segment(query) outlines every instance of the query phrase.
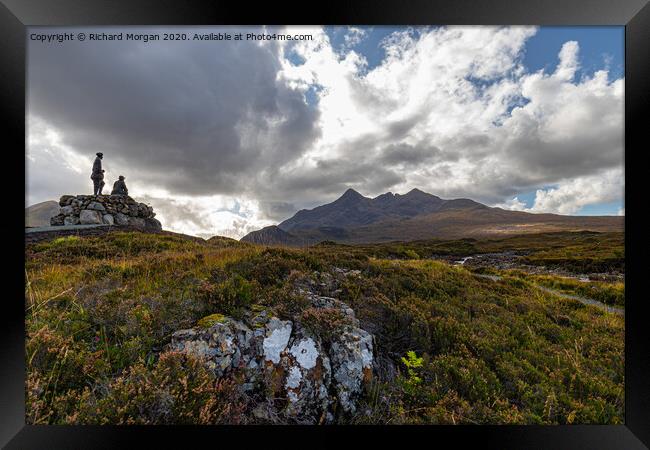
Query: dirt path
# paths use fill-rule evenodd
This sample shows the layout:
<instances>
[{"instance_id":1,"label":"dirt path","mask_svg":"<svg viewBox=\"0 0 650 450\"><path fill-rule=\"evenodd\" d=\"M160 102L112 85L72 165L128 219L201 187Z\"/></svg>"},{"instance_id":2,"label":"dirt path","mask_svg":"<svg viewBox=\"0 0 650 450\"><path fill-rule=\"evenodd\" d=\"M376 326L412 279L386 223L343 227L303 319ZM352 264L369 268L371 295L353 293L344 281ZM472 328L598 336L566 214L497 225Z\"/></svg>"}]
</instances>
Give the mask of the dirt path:
<instances>
[{"instance_id":1,"label":"dirt path","mask_svg":"<svg viewBox=\"0 0 650 450\"><path fill-rule=\"evenodd\" d=\"M540 285L534 284L535 287L540 290L560 297L578 301L586 305L593 306L606 310L608 312L623 316L625 315L625 310L622 308L614 307L593 299L572 295L563 293L559 291L545 287ZM500 281L503 277L497 275L475 274L475 276L489 279L495 281Z\"/></svg>"}]
</instances>

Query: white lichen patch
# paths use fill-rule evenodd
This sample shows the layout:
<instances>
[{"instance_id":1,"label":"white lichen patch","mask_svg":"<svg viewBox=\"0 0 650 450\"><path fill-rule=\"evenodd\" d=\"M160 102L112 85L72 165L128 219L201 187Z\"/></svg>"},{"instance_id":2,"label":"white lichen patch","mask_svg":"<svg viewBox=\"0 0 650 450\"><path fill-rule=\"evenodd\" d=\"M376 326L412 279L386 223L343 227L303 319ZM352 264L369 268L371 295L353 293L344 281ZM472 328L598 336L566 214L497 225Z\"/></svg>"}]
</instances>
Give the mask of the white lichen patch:
<instances>
[{"instance_id":1,"label":"white lichen patch","mask_svg":"<svg viewBox=\"0 0 650 450\"><path fill-rule=\"evenodd\" d=\"M292 391L288 391L287 394L289 400L293 403L297 402L299 398L298 398L297 394Z\"/></svg>"},{"instance_id":2,"label":"white lichen patch","mask_svg":"<svg viewBox=\"0 0 650 450\"><path fill-rule=\"evenodd\" d=\"M286 387L289 389L294 388L294 389L299 387L302 378L302 374L299 368L294 366L289 371L286 381Z\"/></svg>"},{"instance_id":3,"label":"white lichen patch","mask_svg":"<svg viewBox=\"0 0 650 450\"><path fill-rule=\"evenodd\" d=\"M298 343L297 345L295 344L291 347L290 352L294 357L301 367L308 370L315 367L318 356L318 351L314 341L310 338L305 338Z\"/></svg>"},{"instance_id":4,"label":"white lichen patch","mask_svg":"<svg viewBox=\"0 0 650 450\"><path fill-rule=\"evenodd\" d=\"M264 339L263 344L264 357L267 361L271 361L275 364L280 363L280 354L287 346L291 333L292 327L290 323L287 323L273 330L269 336Z\"/></svg>"},{"instance_id":5,"label":"white lichen patch","mask_svg":"<svg viewBox=\"0 0 650 450\"><path fill-rule=\"evenodd\" d=\"M367 348L362 348L361 353L362 362L362 366L365 368L371 367L373 359L372 351Z\"/></svg>"}]
</instances>

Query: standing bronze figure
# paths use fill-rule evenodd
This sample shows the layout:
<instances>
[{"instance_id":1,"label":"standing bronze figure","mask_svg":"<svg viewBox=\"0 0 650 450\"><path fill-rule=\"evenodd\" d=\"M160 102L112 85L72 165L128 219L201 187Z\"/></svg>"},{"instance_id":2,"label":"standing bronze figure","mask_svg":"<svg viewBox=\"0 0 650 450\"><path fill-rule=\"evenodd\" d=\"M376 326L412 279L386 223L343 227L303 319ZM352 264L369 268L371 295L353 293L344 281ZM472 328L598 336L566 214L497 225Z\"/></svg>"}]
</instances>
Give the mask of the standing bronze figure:
<instances>
[{"instance_id":1,"label":"standing bronze figure","mask_svg":"<svg viewBox=\"0 0 650 450\"><path fill-rule=\"evenodd\" d=\"M93 164L92 173L90 178L93 180L93 195L100 195L103 187L105 183L103 182L104 174L104 170L102 170L102 165L103 153L97 152L95 160Z\"/></svg>"}]
</instances>

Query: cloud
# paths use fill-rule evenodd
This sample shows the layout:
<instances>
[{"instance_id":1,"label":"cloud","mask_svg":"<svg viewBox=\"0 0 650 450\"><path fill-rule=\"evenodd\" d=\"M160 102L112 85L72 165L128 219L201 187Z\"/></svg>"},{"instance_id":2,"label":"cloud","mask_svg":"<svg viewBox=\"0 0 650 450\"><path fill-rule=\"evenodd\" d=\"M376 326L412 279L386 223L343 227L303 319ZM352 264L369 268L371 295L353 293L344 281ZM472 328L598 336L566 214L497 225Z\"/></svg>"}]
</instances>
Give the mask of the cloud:
<instances>
[{"instance_id":1,"label":"cloud","mask_svg":"<svg viewBox=\"0 0 650 450\"><path fill-rule=\"evenodd\" d=\"M533 205L530 209L516 197L495 206L505 209L516 210L538 213L556 213L569 215L577 213L585 206L593 204L614 202L622 198L624 187L622 169L612 169L596 175L576 178L562 182L558 186L545 189L537 189ZM619 215L624 215L624 210L620 209Z\"/></svg>"},{"instance_id":2,"label":"cloud","mask_svg":"<svg viewBox=\"0 0 650 450\"><path fill-rule=\"evenodd\" d=\"M530 211L535 212L554 212L562 214L573 214L577 212L583 207L590 204L611 202L620 199L623 193L623 178L620 170L611 170L597 175L577 178L561 184L556 188L544 190L537 190L534 204Z\"/></svg>"},{"instance_id":3,"label":"cloud","mask_svg":"<svg viewBox=\"0 0 650 450\"><path fill-rule=\"evenodd\" d=\"M381 155L379 161L388 165L417 166L421 164L434 159L442 152L434 146L427 147L423 146L415 146L404 143L400 144L391 144L380 150Z\"/></svg>"},{"instance_id":4,"label":"cloud","mask_svg":"<svg viewBox=\"0 0 650 450\"><path fill-rule=\"evenodd\" d=\"M30 121L27 136L27 146L30 150L26 155L26 206L46 200L58 200L61 195L68 192L84 193L91 194L93 185L90 175L92 164L92 159L78 154L63 142L61 136L44 122L40 120L35 119ZM59 190L65 185L66 192Z\"/></svg>"},{"instance_id":5,"label":"cloud","mask_svg":"<svg viewBox=\"0 0 650 450\"><path fill-rule=\"evenodd\" d=\"M527 210L526 204L518 199L518 196L499 204L494 205L494 207L502 208L502 209L514 211L523 211Z\"/></svg>"},{"instance_id":6,"label":"cloud","mask_svg":"<svg viewBox=\"0 0 650 450\"><path fill-rule=\"evenodd\" d=\"M349 49L357 45L367 37L367 31L361 28L357 27L348 27L347 32L344 36L344 43L345 49Z\"/></svg>"},{"instance_id":7,"label":"cloud","mask_svg":"<svg viewBox=\"0 0 650 450\"><path fill-rule=\"evenodd\" d=\"M589 175L622 164L622 111L623 79L609 84L606 71L598 71L593 77L574 82L573 75L578 65L579 45L569 41L559 51L557 69L552 73L526 73L521 64L525 43L536 29L521 27L449 27L440 29L409 30L391 35L384 43L387 57L381 64L366 74L359 70L351 52L346 59L338 57L322 42L299 43L297 50L306 62L298 67L285 68L286 76L294 81L322 85L319 97L321 137L307 154L313 162L334 159L348 161L354 153L360 166L370 164L383 172L405 167L410 159L427 156L426 152L405 152L406 148L429 149L429 160L400 177L385 177L385 183L375 183L379 193L391 189L405 189L417 185L443 196L470 196L484 202L498 202L519 192L557 183L568 177ZM349 178L349 185L361 180ZM403 149L398 153L387 149Z\"/></svg>"},{"instance_id":8,"label":"cloud","mask_svg":"<svg viewBox=\"0 0 650 450\"><path fill-rule=\"evenodd\" d=\"M587 204L623 200L623 79L609 81L608 68L575 79L580 63L580 43L570 40L557 49L557 66L549 71L528 72L522 63L527 40L537 32L535 27L471 27L410 28L390 35L380 42L386 57L370 71L357 43L373 38L369 28L346 28L342 48L334 49L327 34L321 27L290 27L272 30L313 35L310 41L131 43L74 43L47 46L30 42L28 68L28 191L33 202L85 188L92 155L103 150L109 181L119 174L127 175L131 192L156 204L166 228L202 234L222 232L237 236L254 227L281 221L298 210L333 200L350 186L372 196L388 191L406 192L414 186L445 198L464 197L510 209L526 209L516 195L537 190L532 212L574 213Z\"/></svg>"},{"instance_id":9,"label":"cloud","mask_svg":"<svg viewBox=\"0 0 650 450\"><path fill-rule=\"evenodd\" d=\"M219 195L206 197L178 196L171 197L166 192L156 192L152 195L143 195L137 199L153 206L157 214L156 218L165 224L165 229L180 230L185 233L205 238L217 235L238 238L250 232L272 224L260 210L258 203L254 201L240 201L224 196Z\"/></svg>"},{"instance_id":10,"label":"cloud","mask_svg":"<svg viewBox=\"0 0 650 450\"><path fill-rule=\"evenodd\" d=\"M560 61L554 74L555 78L565 81L571 81L574 77L575 73L579 66L578 59L579 46L577 41L569 41L564 43L559 53L559 57Z\"/></svg>"}]
</instances>

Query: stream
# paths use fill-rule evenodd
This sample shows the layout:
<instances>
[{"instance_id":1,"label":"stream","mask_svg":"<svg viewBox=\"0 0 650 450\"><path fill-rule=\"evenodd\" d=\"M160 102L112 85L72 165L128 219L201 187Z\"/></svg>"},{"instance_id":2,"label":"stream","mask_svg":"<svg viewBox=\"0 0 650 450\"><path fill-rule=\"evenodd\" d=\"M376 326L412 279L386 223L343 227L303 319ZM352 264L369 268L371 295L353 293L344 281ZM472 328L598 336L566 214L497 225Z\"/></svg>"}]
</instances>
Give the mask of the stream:
<instances>
[{"instance_id":1,"label":"stream","mask_svg":"<svg viewBox=\"0 0 650 450\"><path fill-rule=\"evenodd\" d=\"M538 285L534 285L536 288L548 293L564 298L576 300L586 305L594 306L605 310L608 312L623 316L625 315L625 310L622 308L615 307L608 305L596 300L563 293L559 291ZM489 279L495 281L500 281L503 277L496 275L478 274L474 274L475 276Z\"/></svg>"}]
</instances>

